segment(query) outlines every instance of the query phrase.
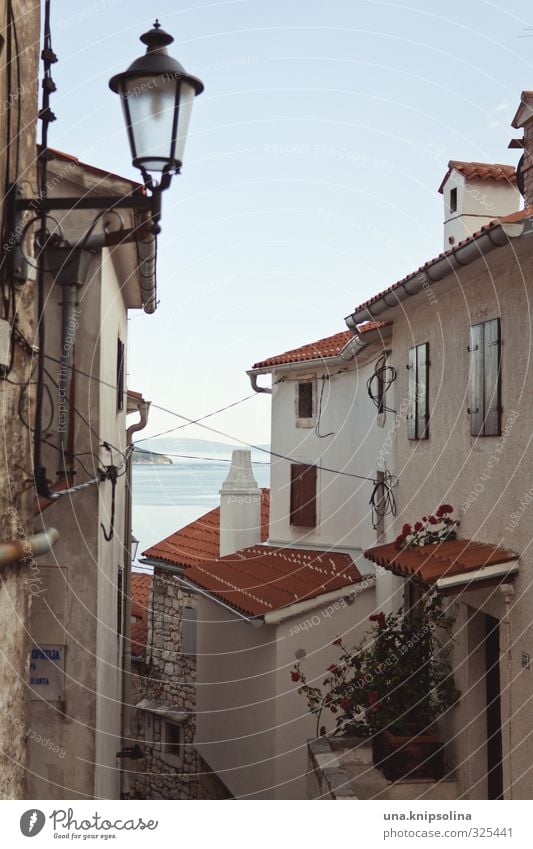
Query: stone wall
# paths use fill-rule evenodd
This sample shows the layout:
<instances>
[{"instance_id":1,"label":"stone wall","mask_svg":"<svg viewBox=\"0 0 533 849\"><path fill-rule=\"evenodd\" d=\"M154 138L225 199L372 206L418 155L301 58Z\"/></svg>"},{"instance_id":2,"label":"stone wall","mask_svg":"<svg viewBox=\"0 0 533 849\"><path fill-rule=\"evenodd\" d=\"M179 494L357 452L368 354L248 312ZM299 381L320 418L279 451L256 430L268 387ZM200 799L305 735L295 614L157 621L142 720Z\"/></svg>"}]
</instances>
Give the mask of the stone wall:
<instances>
[{"instance_id":1,"label":"stone wall","mask_svg":"<svg viewBox=\"0 0 533 849\"><path fill-rule=\"evenodd\" d=\"M14 26L8 24L6 3L0 3L1 64L0 75L0 104L2 115L0 130L0 178L2 187L1 224L1 242L9 260L13 256L12 247L18 236L4 219L5 200L3 189L7 181L21 180L27 196L35 184L35 132L37 109L37 76L39 49L40 4L29 0L12 0ZM27 634L32 587L38 590L39 572L37 563L29 560L2 568L0 587L0 620L2 624L2 652L0 656L0 799L24 798L27 792L25 783L27 759L26 739L30 731L26 704L30 646ZM22 344L12 344L13 361L8 381L0 381L0 397L2 413L0 424L1 447L0 460L0 542L19 538L24 540L33 533L33 495L28 485L32 470L30 433L22 423L19 412L20 385L28 380L34 360L30 351ZM34 286L29 282L16 290L18 329L25 338L32 342ZM3 258L2 275L8 291L13 283L10 266ZM11 75L8 79L7 52L10 43L12 52ZM21 52L16 63L15 31ZM23 132L17 135L19 122ZM8 320L13 324L12 309Z\"/></svg>"}]
</instances>

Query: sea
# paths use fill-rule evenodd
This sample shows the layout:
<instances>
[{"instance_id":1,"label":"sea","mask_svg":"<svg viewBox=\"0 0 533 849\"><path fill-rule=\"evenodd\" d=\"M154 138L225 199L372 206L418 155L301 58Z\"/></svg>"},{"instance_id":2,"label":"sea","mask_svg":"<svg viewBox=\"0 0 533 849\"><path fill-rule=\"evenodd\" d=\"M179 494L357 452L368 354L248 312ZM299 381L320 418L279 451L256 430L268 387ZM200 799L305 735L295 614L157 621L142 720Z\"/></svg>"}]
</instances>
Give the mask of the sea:
<instances>
[{"instance_id":1,"label":"sea","mask_svg":"<svg viewBox=\"0 0 533 849\"><path fill-rule=\"evenodd\" d=\"M132 530L139 543L136 567L141 559L143 551L201 516L219 504L219 491L229 471L229 463L209 460L197 460L187 461L183 459L170 465L136 464L132 465ZM252 467L259 487L269 487L270 467L268 462L255 462Z\"/></svg>"}]
</instances>

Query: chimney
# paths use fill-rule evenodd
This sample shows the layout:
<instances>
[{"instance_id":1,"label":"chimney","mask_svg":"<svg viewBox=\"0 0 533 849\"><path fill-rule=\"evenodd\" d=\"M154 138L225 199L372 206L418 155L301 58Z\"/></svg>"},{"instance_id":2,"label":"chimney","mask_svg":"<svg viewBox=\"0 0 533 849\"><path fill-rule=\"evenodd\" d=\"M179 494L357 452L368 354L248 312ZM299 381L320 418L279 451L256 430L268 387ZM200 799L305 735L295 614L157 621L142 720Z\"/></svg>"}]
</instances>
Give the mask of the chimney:
<instances>
[{"instance_id":1,"label":"chimney","mask_svg":"<svg viewBox=\"0 0 533 849\"><path fill-rule=\"evenodd\" d=\"M250 450L235 449L232 453L232 461L228 475L220 491L220 556L231 554L239 550L258 544L261 540L261 493L254 478L251 465L251 454Z\"/></svg>"},{"instance_id":2,"label":"chimney","mask_svg":"<svg viewBox=\"0 0 533 849\"><path fill-rule=\"evenodd\" d=\"M452 160L448 164L448 170L439 188L444 200L444 250L448 250L481 229L486 224L495 219L517 212L520 207L520 196L517 184L517 174L514 166L494 163L469 162Z\"/></svg>"},{"instance_id":3,"label":"chimney","mask_svg":"<svg viewBox=\"0 0 533 849\"><path fill-rule=\"evenodd\" d=\"M521 101L512 123L514 129L523 129L524 133L523 139L513 139L508 147L517 148L523 148L523 155L517 167L519 189L524 198L525 208L533 206L533 91L522 91L521 96Z\"/></svg>"}]
</instances>

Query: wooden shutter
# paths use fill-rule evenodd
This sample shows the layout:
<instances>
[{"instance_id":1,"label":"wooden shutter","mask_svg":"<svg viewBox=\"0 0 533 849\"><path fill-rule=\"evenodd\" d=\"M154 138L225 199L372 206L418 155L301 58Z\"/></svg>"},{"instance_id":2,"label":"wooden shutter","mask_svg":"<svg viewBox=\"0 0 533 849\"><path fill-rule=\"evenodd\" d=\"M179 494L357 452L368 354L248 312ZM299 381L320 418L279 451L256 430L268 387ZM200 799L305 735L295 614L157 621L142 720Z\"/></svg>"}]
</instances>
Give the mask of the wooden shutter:
<instances>
[{"instance_id":1,"label":"wooden shutter","mask_svg":"<svg viewBox=\"0 0 533 849\"><path fill-rule=\"evenodd\" d=\"M317 470L315 466L303 464L291 464L290 516L291 525L306 527L316 527L316 502Z\"/></svg>"},{"instance_id":2,"label":"wooden shutter","mask_svg":"<svg viewBox=\"0 0 533 849\"><path fill-rule=\"evenodd\" d=\"M484 371L484 331L483 324L477 324L470 327L470 343L468 348L470 359L469 380L468 411L470 418L470 434L476 436L483 435L484 405L484 386L485 382Z\"/></svg>"},{"instance_id":3,"label":"wooden shutter","mask_svg":"<svg viewBox=\"0 0 533 849\"><path fill-rule=\"evenodd\" d=\"M197 652L196 642L197 638L197 611L195 607L183 607L181 632L182 630L181 653L184 655L191 655L195 656Z\"/></svg>"},{"instance_id":4,"label":"wooden shutter","mask_svg":"<svg viewBox=\"0 0 533 849\"><path fill-rule=\"evenodd\" d=\"M416 350L417 354L417 388L416 435L418 439L424 439L429 437L429 420L428 397L428 377L429 355L429 343L424 343L417 346Z\"/></svg>"},{"instance_id":5,"label":"wooden shutter","mask_svg":"<svg viewBox=\"0 0 533 849\"><path fill-rule=\"evenodd\" d=\"M416 359L416 348L409 348L409 363L408 367L409 371L408 392L408 406L407 431L409 439L416 439L417 388Z\"/></svg>"},{"instance_id":6,"label":"wooden shutter","mask_svg":"<svg viewBox=\"0 0 533 849\"><path fill-rule=\"evenodd\" d=\"M117 361L116 365L117 369L116 375L117 399L117 410L120 411L124 409L124 356L125 348L124 344L119 338L117 341Z\"/></svg>"},{"instance_id":7,"label":"wooden shutter","mask_svg":"<svg viewBox=\"0 0 533 849\"><path fill-rule=\"evenodd\" d=\"M494 319L484 323L484 422L483 435L487 436L494 435L500 435L501 427L500 366L500 354L501 350L500 337L500 319Z\"/></svg>"}]
</instances>

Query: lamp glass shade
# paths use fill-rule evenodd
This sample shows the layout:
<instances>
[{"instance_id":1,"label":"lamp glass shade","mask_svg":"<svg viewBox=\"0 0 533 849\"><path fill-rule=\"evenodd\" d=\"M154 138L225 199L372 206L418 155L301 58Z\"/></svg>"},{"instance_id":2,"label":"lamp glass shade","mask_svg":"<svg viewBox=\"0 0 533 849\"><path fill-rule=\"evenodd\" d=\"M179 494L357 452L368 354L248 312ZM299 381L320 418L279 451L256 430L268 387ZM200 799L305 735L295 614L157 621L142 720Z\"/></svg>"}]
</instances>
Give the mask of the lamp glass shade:
<instances>
[{"instance_id":1,"label":"lamp glass shade","mask_svg":"<svg viewBox=\"0 0 533 849\"><path fill-rule=\"evenodd\" d=\"M174 155L174 129L176 108L179 113L179 101L176 107L176 101L179 97L180 81L169 77L154 76L154 77L135 77L123 82L121 98L132 151L133 164L148 171L160 172L178 167L180 163L176 162Z\"/></svg>"}]
</instances>

